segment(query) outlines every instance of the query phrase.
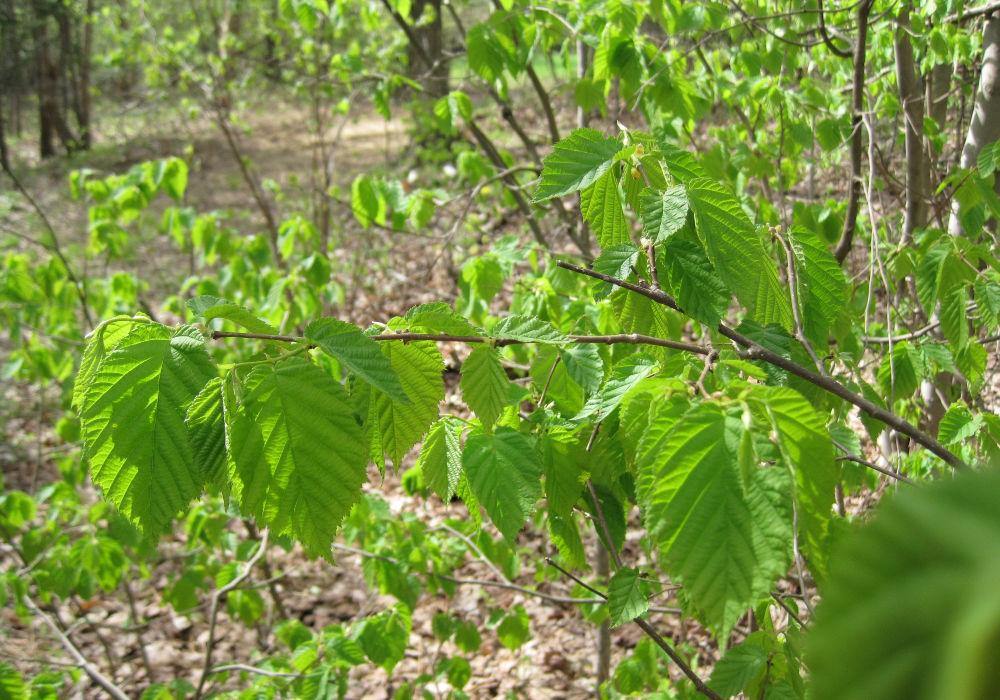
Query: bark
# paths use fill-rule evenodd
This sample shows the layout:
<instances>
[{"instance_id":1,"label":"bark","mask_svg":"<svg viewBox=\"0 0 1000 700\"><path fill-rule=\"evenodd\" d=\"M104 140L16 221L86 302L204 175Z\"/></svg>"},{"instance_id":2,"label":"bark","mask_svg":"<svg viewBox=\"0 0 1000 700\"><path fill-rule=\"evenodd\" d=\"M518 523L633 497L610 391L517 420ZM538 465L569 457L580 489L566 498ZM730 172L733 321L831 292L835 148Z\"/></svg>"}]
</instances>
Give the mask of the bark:
<instances>
[{"instance_id":1,"label":"bark","mask_svg":"<svg viewBox=\"0 0 1000 700\"><path fill-rule=\"evenodd\" d=\"M862 190L862 156L863 150L862 131L862 116L864 99L866 53L869 16L873 5L873 0L860 0L857 11L858 33L854 50L853 67L852 106L852 129L850 147L851 180L849 193L848 206L841 237L835 250L835 258L842 263L850 251L856 227Z\"/></svg>"},{"instance_id":2,"label":"bark","mask_svg":"<svg viewBox=\"0 0 1000 700\"><path fill-rule=\"evenodd\" d=\"M894 41L897 82L899 97L903 110L905 133L906 180L905 199L905 214L902 241L905 245L913 240L914 231L926 224L927 201L923 136L924 101L923 92L915 64L913 48L910 39L910 24L909 9L904 6L897 18L897 27Z\"/></svg>"},{"instance_id":3,"label":"bark","mask_svg":"<svg viewBox=\"0 0 1000 700\"><path fill-rule=\"evenodd\" d=\"M91 116L90 72L93 41L92 25L94 18L94 0L86 0L83 19L81 49L79 56L79 81L77 87L79 109L77 115L80 134L79 141L81 148L88 151L92 145Z\"/></svg>"},{"instance_id":4,"label":"bark","mask_svg":"<svg viewBox=\"0 0 1000 700\"><path fill-rule=\"evenodd\" d=\"M51 73L49 69L51 62L49 55L49 45L47 19L43 12L37 11L34 32L36 55L38 102L39 110L39 156L44 159L55 155L55 133L53 116L58 108L56 97L56 87Z\"/></svg>"},{"instance_id":5,"label":"bark","mask_svg":"<svg viewBox=\"0 0 1000 700\"><path fill-rule=\"evenodd\" d=\"M0 99L0 169L6 171L11 169L11 167L6 139L3 105L2 99Z\"/></svg>"},{"instance_id":6,"label":"bark","mask_svg":"<svg viewBox=\"0 0 1000 700\"><path fill-rule=\"evenodd\" d=\"M983 58L979 84L974 103L972 115L960 159L960 167L967 169L975 167L981 149L986 145L1000 139L1000 18L993 14L986 22L983 35ZM951 214L949 218L948 232L955 236L962 235L960 203L955 199L952 204Z\"/></svg>"},{"instance_id":7,"label":"bark","mask_svg":"<svg viewBox=\"0 0 1000 700\"><path fill-rule=\"evenodd\" d=\"M414 0L411 10L411 19L420 23L412 27L411 44L409 48L409 62L412 78L423 86L425 96L435 100L448 94L449 90L448 72L449 68L444 52L442 16L442 0ZM425 12L434 16L429 22L423 19ZM413 46L414 41L420 46Z\"/></svg>"}]
</instances>

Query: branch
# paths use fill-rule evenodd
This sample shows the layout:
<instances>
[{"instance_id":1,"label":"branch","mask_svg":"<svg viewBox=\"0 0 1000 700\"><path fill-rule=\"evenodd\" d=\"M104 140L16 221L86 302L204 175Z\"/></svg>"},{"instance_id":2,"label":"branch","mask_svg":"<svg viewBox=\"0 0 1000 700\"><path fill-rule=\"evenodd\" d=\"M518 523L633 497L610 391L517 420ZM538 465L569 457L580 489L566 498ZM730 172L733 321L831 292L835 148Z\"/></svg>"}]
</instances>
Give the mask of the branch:
<instances>
[{"instance_id":1,"label":"branch","mask_svg":"<svg viewBox=\"0 0 1000 700\"><path fill-rule=\"evenodd\" d=\"M34 615L42 619L58 639L64 648L84 671L90 679L104 690L110 696L116 700L128 700L128 696L109 679L95 666L85 658L80 650L64 632L60 625L50 616L39 608L26 592L22 597L22 599L29 611Z\"/></svg>"},{"instance_id":2,"label":"branch","mask_svg":"<svg viewBox=\"0 0 1000 700\"><path fill-rule=\"evenodd\" d=\"M597 335L571 335L565 336L571 341L578 344L592 344L607 345L624 344L657 346L700 355L708 355L712 350L701 345L633 333L633 334ZM421 333L385 333L369 337L375 341L395 341L408 342L421 341L454 342L470 344L492 344L499 347L537 342L510 338L495 338L486 336ZM222 331L214 331L210 334L213 339L228 338L239 338L291 343L301 343L308 342L305 337L286 335Z\"/></svg>"},{"instance_id":3,"label":"branch","mask_svg":"<svg viewBox=\"0 0 1000 700\"><path fill-rule=\"evenodd\" d=\"M653 627L647 621L637 617L633 621L648 636L656 643L692 682L699 693L714 700L722 700L721 696L711 689L705 683L691 668L687 663ZM608 597L596 589L590 586L580 579L560 566L550 558L546 558L546 562L561 573L606 601Z\"/></svg>"},{"instance_id":4,"label":"branch","mask_svg":"<svg viewBox=\"0 0 1000 700\"><path fill-rule=\"evenodd\" d=\"M199 700L203 695L204 688L208 678L212 673L212 657L214 649L218 610L218 605L222 598L248 578L255 564L261 559L267 549L269 531L265 528L261 533L260 543L256 551L248 561L240 574L233 578L230 582L219 588L212 595L209 614L209 634L206 644L203 665L195 695L195 700Z\"/></svg>"},{"instance_id":5,"label":"branch","mask_svg":"<svg viewBox=\"0 0 1000 700\"><path fill-rule=\"evenodd\" d=\"M825 12L823 6L823 0L817 0L817 10L820 34L824 43L832 53L843 58L850 58L852 54L849 50L845 50L841 49L834 44L833 39L828 33L825 21Z\"/></svg>"},{"instance_id":6,"label":"branch","mask_svg":"<svg viewBox=\"0 0 1000 700\"><path fill-rule=\"evenodd\" d=\"M721 321L716 330L747 351L746 359L761 360L787 371L852 404L870 416L912 439L955 468L962 468L967 466L961 459L946 448L934 438L903 419L860 395L853 392L831 377L824 377L770 350L741 334ZM635 292L681 313L685 313L671 296L663 292L629 282L563 261L557 261L558 266Z\"/></svg>"},{"instance_id":7,"label":"branch","mask_svg":"<svg viewBox=\"0 0 1000 700\"><path fill-rule=\"evenodd\" d=\"M991 14L1000 10L1000 2L992 2L980 7L947 16L942 20L946 23L952 23L954 22L961 23L980 16Z\"/></svg>"}]
</instances>

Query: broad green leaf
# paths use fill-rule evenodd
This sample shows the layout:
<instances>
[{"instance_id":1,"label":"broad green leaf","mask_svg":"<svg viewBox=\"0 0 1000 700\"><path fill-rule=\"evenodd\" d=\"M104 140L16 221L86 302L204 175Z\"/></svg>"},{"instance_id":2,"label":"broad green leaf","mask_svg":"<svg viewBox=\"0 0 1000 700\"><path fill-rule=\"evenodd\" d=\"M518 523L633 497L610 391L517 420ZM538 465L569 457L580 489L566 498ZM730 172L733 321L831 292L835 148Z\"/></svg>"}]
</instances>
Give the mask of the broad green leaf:
<instances>
[{"instance_id":1,"label":"broad green leaf","mask_svg":"<svg viewBox=\"0 0 1000 700\"><path fill-rule=\"evenodd\" d=\"M415 330L433 333L442 333L452 335L464 335L475 336L484 334L483 330L472 323L452 309L449 305L442 302L432 302L416 306L408 310L404 317L407 323Z\"/></svg>"},{"instance_id":2,"label":"broad green leaf","mask_svg":"<svg viewBox=\"0 0 1000 700\"><path fill-rule=\"evenodd\" d=\"M416 465L420 470L428 487L433 491L446 503L450 501L456 491L461 474L461 426L457 419L445 417L438 420L428 432L424 440Z\"/></svg>"},{"instance_id":3,"label":"broad green leaf","mask_svg":"<svg viewBox=\"0 0 1000 700\"><path fill-rule=\"evenodd\" d=\"M480 23L470 27L466 38L467 56L469 67L482 78L489 83L493 83L502 77L504 66L504 52L487 23Z\"/></svg>"},{"instance_id":4,"label":"broad green leaf","mask_svg":"<svg viewBox=\"0 0 1000 700\"><path fill-rule=\"evenodd\" d=\"M820 589L822 599L806 644L812 696L819 700L885 698L970 700L995 696L1000 658L996 641L1000 628L1000 607L996 587L1000 576L1000 473L994 471L968 472L919 488L907 488L880 506L873 520L849 535L832 557L829 580Z\"/></svg>"},{"instance_id":5,"label":"broad green leaf","mask_svg":"<svg viewBox=\"0 0 1000 700\"><path fill-rule=\"evenodd\" d=\"M513 543L528 517L532 514L541 495L541 479L542 470L539 457L529 438L509 428L501 428L491 435L473 435L468 438L462 456L462 462L472 490L478 501L486 510L493 522L509 543Z\"/></svg>"},{"instance_id":6,"label":"broad green leaf","mask_svg":"<svg viewBox=\"0 0 1000 700\"><path fill-rule=\"evenodd\" d=\"M620 141L606 137L594 129L585 128L576 130L556 144L552 153L544 159L541 180L534 197L534 202L542 202L556 197L560 197L589 187L610 169L615 157L623 147Z\"/></svg>"},{"instance_id":7,"label":"broad green leaf","mask_svg":"<svg viewBox=\"0 0 1000 700\"><path fill-rule=\"evenodd\" d=\"M206 325L215 319L220 318L231 322L253 333L270 334L277 334L277 329L259 318L251 311L240 305L218 297L207 295L201 295L188 300L187 305L194 315L203 319Z\"/></svg>"},{"instance_id":8,"label":"broad green leaf","mask_svg":"<svg viewBox=\"0 0 1000 700\"><path fill-rule=\"evenodd\" d=\"M921 379L926 376L924 358L917 347L908 341L900 341L893 346L891 353L886 353L877 371L877 376L880 386L888 399L897 400L909 397L917 390Z\"/></svg>"},{"instance_id":9,"label":"broad green leaf","mask_svg":"<svg viewBox=\"0 0 1000 700\"><path fill-rule=\"evenodd\" d=\"M230 410L227 396L227 443L230 453L234 492L244 512L266 522L276 534L287 534L298 540L310 556L330 557L330 545L341 522L359 498L366 475L367 452L362 431L354 415L349 398L341 385L322 369L303 359L292 357L274 364L256 366L245 379L241 403Z\"/></svg>"},{"instance_id":10,"label":"broad green leaf","mask_svg":"<svg viewBox=\"0 0 1000 700\"><path fill-rule=\"evenodd\" d=\"M574 515L562 516L549 511L548 523L549 527L549 534L555 546L564 565L576 569L586 568L587 564L587 555Z\"/></svg>"},{"instance_id":11,"label":"broad green leaf","mask_svg":"<svg viewBox=\"0 0 1000 700\"><path fill-rule=\"evenodd\" d=\"M968 341L969 335L967 306L968 302L968 294L964 285L956 285L941 294L939 315L942 334L954 347L961 347Z\"/></svg>"},{"instance_id":12,"label":"broad green leaf","mask_svg":"<svg viewBox=\"0 0 1000 700\"><path fill-rule=\"evenodd\" d=\"M960 401L951 405L940 421L938 438L944 445L952 445L959 444L975 436L985 423L984 415L977 413L973 414L965 403Z\"/></svg>"},{"instance_id":13,"label":"broad green leaf","mask_svg":"<svg viewBox=\"0 0 1000 700\"><path fill-rule=\"evenodd\" d=\"M589 420L593 422L600 422L613 412L628 391L646 377L656 370L657 364L651 357L641 354L630 355L613 367L607 380L601 388L591 396L574 420L578 421Z\"/></svg>"},{"instance_id":14,"label":"broad green leaf","mask_svg":"<svg viewBox=\"0 0 1000 700\"><path fill-rule=\"evenodd\" d=\"M624 244L630 241L629 231L619 194L617 181L613 170L609 169L596 182L581 193L581 212L597 238L598 242L602 248Z\"/></svg>"},{"instance_id":15,"label":"broad green leaf","mask_svg":"<svg viewBox=\"0 0 1000 700\"><path fill-rule=\"evenodd\" d=\"M683 233L670 238L658 248L658 271L665 287L673 293L682 309L693 318L714 328L721 319L730 303L731 294L716 272L699 244Z\"/></svg>"},{"instance_id":16,"label":"broad green leaf","mask_svg":"<svg viewBox=\"0 0 1000 700\"><path fill-rule=\"evenodd\" d=\"M409 401L405 403L398 401L379 391L373 392L369 405L368 427L376 444L376 462L382 464L388 458L398 468L406 454L421 438L438 416L440 401L444 399L443 360L434 342L428 341L405 343L398 341L382 341L382 351L388 357Z\"/></svg>"},{"instance_id":17,"label":"broad green leaf","mask_svg":"<svg viewBox=\"0 0 1000 700\"><path fill-rule=\"evenodd\" d=\"M632 271L636 264L639 254L638 248L631 244L627 243L621 245L605 247L598 258L594 259L593 270L617 278L626 279L631 276Z\"/></svg>"},{"instance_id":18,"label":"broad green leaf","mask_svg":"<svg viewBox=\"0 0 1000 700\"><path fill-rule=\"evenodd\" d=\"M479 346L474 349L466 359L461 368L461 387L463 399L488 430L492 427L508 402L510 383L506 373L501 365L499 354L496 349L488 346Z\"/></svg>"},{"instance_id":19,"label":"broad green leaf","mask_svg":"<svg viewBox=\"0 0 1000 700\"><path fill-rule=\"evenodd\" d=\"M382 351L377 342L368 337L358 328L352 324L333 318L323 318L310 322L305 331L306 339L337 360L348 370L392 399L401 403L408 403L409 399L388 358Z\"/></svg>"},{"instance_id":20,"label":"broad green leaf","mask_svg":"<svg viewBox=\"0 0 1000 700\"><path fill-rule=\"evenodd\" d=\"M383 668L387 673L391 673L397 664L403 659L408 643L412 625L410 613L404 606L398 605L396 607L365 619L361 624L355 639L371 662Z\"/></svg>"},{"instance_id":21,"label":"broad green leaf","mask_svg":"<svg viewBox=\"0 0 1000 700\"><path fill-rule=\"evenodd\" d=\"M608 586L608 608L612 625L619 626L645 614L648 610L648 600L637 569L622 567L616 571Z\"/></svg>"},{"instance_id":22,"label":"broad green leaf","mask_svg":"<svg viewBox=\"0 0 1000 700\"><path fill-rule=\"evenodd\" d=\"M689 207L685 189L681 184L670 188L663 192L657 192L648 188L644 189L640 196L640 210L643 227L643 237L655 243L661 243L681 229L686 220Z\"/></svg>"},{"instance_id":23,"label":"broad green leaf","mask_svg":"<svg viewBox=\"0 0 1000 700\"><path fill-rule=\"evenodd\" d=\"M193 450L184 421L187 407L206 383L217 373L206 351L204 337L195 328L184 326L174 332L160 324L146 323L134 327L115 349L104 357L93 371L80 404L83 437L92 479L111 503L146 535L155 537L164 532L172 520L201 490L205 478L195 464Z\"/></svg>"},{"instance_id":24,"label":"broad green leaf","mask_svg":"<svg viewBox=\"0 0 1000 700\"><path fill-rule=\"evenodd\" d=\"M504 647L511 650L517 650L531 638L530 625L530 619L523 605L518 604L503 617L496 631L499 640Z\"/></svg>"},{"instance_id":25,"label":"broad green leaf","mask_svg":"<svg viewBox=\"0 0 1000 700\"><path fill-rule=\"evenodd\" d=\"M604 376L604 363L597 346L593 344L579 344L570 346L560 351L560 356L570 377L586 391L591 394L599 388Z\"/></svg>"},{"instance_id":26,"label":"broad green leaf","mask_svg":"<svg viewBox=\"0 0 1000 700\"><path fill-rule=\"evenodd\" d=\"M775 579L785 572L790 561L792 533L787 471L780 469L755 469L747 484L741 470L741 447L746 429L740 417L728 414L715 404L705 403L694 407L681 417L654 412L640 444L636 490L650 537L659 546L665 571L684 588L685 594L700 618L723 640L746 609L768 594Z\"/></svg>"},{"instance_id":27,"label":"broad green leaf","mask_svg":"<svg viewBox=\"0 0 1000 700\"><path fill-rule=\"evenodd\" d=\"M541 445L545 478L545 486L544 490L550 512L565 517L570 516L581 495L586 476L582 469L575 438L568 434L553 432L541 439Z\"/></svg>"},{"instance_id":28,"label":"broad green leaf","mask_svg":"<svg viewBox=\"0 0 1000 700\"><path fill-rule=\"evenodd\" d=\"M709 680L709 687L724 697L732 697L747 689L750 684L764 672L768 665L769 655L767 650L761 643L755 643L755 639L749 638L743 642L728 649L716 665ZM765 634L758 631L759 635Z\"/></svg>"},{"instance_id":29,"label":"broad green leaf","mask_svg":"<svg viewBox=\"0 0 1000 700\"><path fill-rule=\"evenodd\" d=\"M193 452L194 463L202 475L203 482L218 481L221 469L225 462L225 433L223 421L222 378L214 377L208 381L186 409L185 422Z\"/></svg>"},{"instance_id":30,"label":"broad green leaf","mask_svg":"<svg viewBox=\"0 0 1000 700\"><path fill-rule=\"evenodd\" d=\"M503 268L495 255L489 254L469 259L463 264L461 274L461 283L471 296L488 303L503 289L504 275Z\"/></svg>"},{"instance_id":31,"label":"broad green leaf","mask_svg":"<svg viewBox=\"0 0 1000 700\"><path fill-rule=\"evenodd\" d=\"M28 688L19 672L10 664L6 662L0 662L0 700L25 700L29 697Z\"/></svg>"},{"instance_id":32,"label":"broad green leaf","mask_svg":"<svg viewBox=\"0 0 1000 700\"><path fill-rule=\"evenodd\" d=\"M754 320L764 325L775 323L787 329L792 325L791 310L787 296L779 281L774 263L766 251L760 237L734 195L721 185L709 179L696 179L687 184L689 199L696 220L696 230L709 259L724 283L733 290L741 303L746 306Z\"/></svg>"},{"instance_id":33,"label":"broad green leaf","mask_svg":"<svg viewBox=\"0 0 1000 700\"><path fill-rule=\"evenodd\" d=\"M107 355L123 340L127 337L137 322L127 317L116 317L100 323L89 335L81 357L79 368L74 381L72 401L72 405L79 413L85 395L90 386L94 374Z\"/></svg>"},{"instance_id":34,"label":"broad green leaf","mask_svg":"<svg viewBox=\"0 0 1000 700\"><path fill-rule=\"evenodd\" d=\"M524 342L554 344L565 344L570 341L566 336L554 328L547 322L537 318L523 315L512 315L500 319L492 329L491 335L496 338L511 339Z\"/></svg>"},{"instance_id":35,"label":"broad green leaf","mask_svg":"<svg viewBox=\"0 0 1000 700\"><path fill-rule=\"evenodd\" d=\"M799 284L799 295L804 321L806 335L823 346L827 344L829 328L844 314L848 307L848 283L844 271L830 252L826 244L818 235L802 227L793 227L789 232L789 243L795 256L795 269Z\"/></svg>"},{"instance_id":36,"label":"broad green leaf","mask_svg":"<svg viewBox=\"0 0 1000 700\"><path fill-rule=\"evenodd\" d=\"M825 426L825 420L802 395L791 389L782 387L756 387L751 396L760 402L773 430L772 439L777 445L784 460L794 475L800 543L817 576L825 574L829 547L828 537L837 475L832 442Z\"/></svg>"},{"instance_id":37,"label":"broad green leaf","mask_svg":"<svg viewBox=\"0 0 1000 700\"><path fill-rule=\"evenodd\" d=\"M996 331L1000 326L1000 281L984 274L976 278L974 288L977 310L982 322L989 331Z\"/></svg>"}]
</instances>

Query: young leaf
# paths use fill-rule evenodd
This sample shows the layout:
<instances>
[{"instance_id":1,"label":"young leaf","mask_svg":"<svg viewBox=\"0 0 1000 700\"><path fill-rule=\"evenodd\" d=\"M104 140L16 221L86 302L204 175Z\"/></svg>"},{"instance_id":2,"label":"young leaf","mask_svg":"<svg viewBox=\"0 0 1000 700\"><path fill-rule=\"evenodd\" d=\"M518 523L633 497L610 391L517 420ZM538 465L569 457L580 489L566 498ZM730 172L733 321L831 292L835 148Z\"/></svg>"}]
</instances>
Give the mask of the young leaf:
<instances>
[{"instance_id":1,"label":"young leaf","mask_svg":"<svg viewBox=\"0 0 1000 700\"><path fill-rule=\"evenodd\" d=\"M445 417L436 422L427 433L419 456L415 466L419 468L424 477L426 485L446 503L450 501L456 491L461 474L461 425L456 419Z\"/></svg>"},{"instance_id":2,"label":"young leaf","mask_svg":"<svg viewBox=\"0 0 1000 700\"><path fill-rule=\"evenodd\" d=\"M382 462L388 457L398 467L407 453L421 438L438 416L439 403L444 398L443 361L440 352L432 341L405 343L397 341L382 341L382 351L387 357L409 400L405 403L394 399L382 392L375 391L369 403L368 427L377 443L377 461Z\"/></svg>"},{"instance_id":3,"label":"young leaf","mask_svg":"<svg viewBox=\"0 0 1000 700\"><path fill-rule=\"evenodd\" d=\"M848 282L843 270L819 236L803 227L797 226L789 230L789 242L795 257L795 267L799 285L800 304L803 312L806 335L823 346L827 344L828 329L847 311L848 299Z\"/></svg>"},{"instance_id":4,"label":"young leaf","mask_svg":"<svg viewBox=\"0 0 1000 700\"><path fill-rule=\"evenodd\" d=\"M535 194L534 201L539 202L566 195L589 187L610 169L615 157L622 148L621 142L616 139L607 138L596 130L585 128L576 130L555 145L553 152L544 160L541 180Z\"/></svg>"},{"instance_id":5,"label":"young leaf","mask_svg":"<svg viewBox=\"0 0 1000 700\"><path fill-rule=\"evenodd\" d=\"M579 344L570 346L560 351L560 356L570 377L585 390L589 393L596 391L600 386L604 376L604 364L597 346L592 344Z\"/></svg>"},{"instance_id":6,"label":"young leaf","mask_svg":"<svg viewBox=\"0 0 1000 700\"><path fill-rule=\"evenodd\" d=\"M624 567L616 571L609 584L608 591L608 608L612 625L619 626L645 614L648 610L648 600L645 593L637 569Z\"/></svg>"},{"instance_id":7,"label":"young leaf","mask_svg":"<svg viewBox=\"0 0 1000 700\"><path fill-rule=\"evenodd\" d=\"M449 305L442 302L432 302L416 306L408 310L404 317L410 327L423 332L442 333L453 335L483 335L483 330L472 323L452 309Z\"/></svg>"},{"instance_id":8,"label":"young leaf","mask_svg":"<svg viewBox=\"0 0 1000 700\"><path fill-rule=\"evenodd\" d=\"M654 412L640 444L636 490L648 533L660 549L666 571L680 584L702 620L724 640L743 612L769 591L774 580L785 572L790 560L791 518L787 471L772 469L752 471L748 484L741 473L740 447L746 430L740 417L727 414L716 404L707 403L695 406L680 418Z\"/></svg>"},{"instance_id":9,"label":"young leaf","mask_svg":"<svg viewBox=\"0 0 1000 700\"><path fill-rule=\"evenodd\" d=\"M473 492L494 523L509 543L513 542L541 496L541 466L537 452L527 437L509 428L500 428L492 435L479 434L469 437L462 455L462 462Z\"/></svg>"},{"instance_id":10,"label":"young leaf","mask_svg":"<svg viewBox=\"0 0 1000 700\"><path fill-rule=\"evenodd\" d=\"M617 181L613 170L609 169L591 186L581 193L581 210L584 218L596 235L598 242L602 248L624 244L630 241L629 232L619 194Z\"/></svg>"},{"instance_id":11,"label":"young leaf","mask_svg":"<svg viewBox=\"0 0 1000 700\"><path fill-rule=\"evenodd\" d=\"M491 335L496 338L503 338L536 343L559 344L565 344L570 341L565 335L555 329L548 323L540 319L522 315L513 315L501 318L493 328Z\"/></svg>"},{"instance_id":12,"label":"young leaf","mask_svg":"<svg viewBox=\"0 0 1000 700\"><path fill-rule=\"evenodd\" d=\"M579 422L590 420L595 422L603 420L617 407L626 393L643 379L651 374L657 367L657 362L648 356L640 354L635 354L626 358L613 368L608 379L602 387L590 397L580 412L573 420Z\"/></svg>"},{"instance_id":13,"label":"young leaf","mask_svg":"<svg viewBox=\"0 0 1000 700\"><path fill-rule=\"evenodd\" d=\"M686 220L689 206L685 188L681 185L677 185L661 193L647 188L643 190L640 196L640 210L643 227L643 237L655 243L661 243L681 229Z\"/></svg>"},{"instance_id":14,"label":"young leaf","mask_svg":"<svg viewBox=\"0 0 1000 700\"><path fill-rule=\"evenodd\" d=\"M461 368L461 389L464 400L486 428L490 429L497 420L508 401L510 383L506 373L501 365L499 354L493 347L481 346L475 348L466 359Z\"/></svg>"},{"instance_id":15,"label":"young leaf","mask_svg":"<svg viewBox=\"0 0 1000 700\"><path fill-rule=\"evenodd\" d=\"M292 357L271 365L257 365L246 378L243 399L238 408L227 403L227 444L230 452L235 495L245 513L263 519L276 534L288 534L297 539L311 556L330 557L330 544L341 522L359 498L366 473L367 452L362 431L355 418L346 391L328 373L304 359Z\"/></svg>"},{"instance_id":16,"label":"young leaf","mask_svg":"<svg viewBox=\"0 0 1000 700\"><path fill-rule=\"evenodd\" d=\"M696 179L687 184L689 199L695 217L697 233L712 264L724 283L733 290L740 302L746 306L754 320L764 325L775 323L787 329L791 327L792 317L788 298L778 279L776 269L753 225L732 193L721 185L709 179Z\"/></svg>"},{"instance_id":17,"label":"young leaf","mask_svg":"<svg viewBox=\"0 0 1000 700\"><path fill-rule=\"evenodd\" d=\"M674 293L681 308L693 318L711 327L718 325L730 302L731 294L714 269L700 245L685 234L676 234L658 247L658 273L667 279L666 286Z\"/></svg>"},{"instance_id":18,"label":"young leaf","mask_svg":"<svg viewBox=\"0 0 1000 700\"><path fill-rule=\"evenodd\" d=\"M194 454L184 422L186 410L199 391L215 374L215 368L204 346L204 338L195 328L184 326L174 332L160 324L146 323L134 327L115 349L100 360L80 401L83 439L93 481L122 514L147 535L156 536L164 532L171 521L201 490L205 478L194 462Z\"/></svg>"},{"instance_id":19,"label":"young leaf","mask_svg":"<svg viewBox=\"0 0 1000 700\"><path fill-rule=\"evenodd\" d=\"M185 423L193 453L194 461L205 482L216 480L220 477L220 469L225 461L225 432L223 422L222 397L222 379L214 376L205 385L188 407L185 417Z\"/></svg>"},{"instance_id":20,"label":"young leaf","mask_svg":"<svg viewBox=\"0 0 1000 700\"><path fill-rule=\"evenodd\" d=\"M240 305L218 297L209 295L201 295L188 300L187 305L194 315L203 319L206 324L217 318L227 320L253 333L270 334L277 334L277 329L259 318L248 309Z\"/></svg>"},{"instance_id":21,"label":"young leaf","mask_svg":"<svg viewBox=\"0 0 1000 700\"><path fill-rule=\"evenodd\" d=\"M323 318L314 321L308 325L304 337L326 353L337 359L344 367L392 399L404 404L410 401L388 358L382 351L377 342L368 337L358 328L352 324L333 318Z\"/></svg>"}]
</instances>

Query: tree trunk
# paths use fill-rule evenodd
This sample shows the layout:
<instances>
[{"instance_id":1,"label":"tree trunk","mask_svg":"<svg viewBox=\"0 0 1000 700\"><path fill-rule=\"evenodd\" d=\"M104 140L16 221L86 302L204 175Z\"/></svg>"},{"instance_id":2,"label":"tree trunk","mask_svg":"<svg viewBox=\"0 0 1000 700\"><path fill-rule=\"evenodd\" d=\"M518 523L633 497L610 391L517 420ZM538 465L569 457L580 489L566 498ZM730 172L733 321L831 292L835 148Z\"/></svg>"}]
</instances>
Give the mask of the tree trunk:
<instances>
[{"instance_id":1,"label":"tree trunk","mask_svg":"<svg viewBox=\"0 0 1000 700\"><path fill-rule=\"evenodd\" d=\"M983 37L983 58L979 85L974 103L972 116L961 155L960 167L968 169L975 167L980 152L983 146L1000 139L1000 17L993 15L986 20ZM949 234L957 236L962 234L960 205L957 199L953 201L948 228Z\"/></svg>"},{"instance_id":2,"label":"tree trunk","mask_svg":"<svg viewBox=\"0 0 1000 700\"><path fill-rule=\"evenodd\" d=\"M5 171L13 169L11 167L6 139L4 116L2 95L0 95L0 169Z\"/></svg>"},{"instance_id":3,"label":"tree trunk","mask_svg":"<svg viewBox=\"0 0 1000 700\"><path fill-rule=\"evenodd\" d=\"M56 87L49 70L50 63L47 18L41 10L36 13L36 25L34 31L36 55L38 103L39 107L39 155L43 159L55 156L54 137L54 123L53 116L58 108L56 94Z\"/></svg>"},{"instance_id":4,"label":"tree trunk","mask_svg":"<svg viewBox=\"0 0 1000 700\"><path fill-rule=\"evenodd\" d=\"M905 194L905 215L902 241L904 245L912 241L915 230L926 225L925 158L923 144L923 127L924 109L923 92L915 65L913 49L910 39L910 24L909 9L904 6L897 18L897 25L894 42L897 83L905 124L906 185Z\"/></svg>"},{"instance_id":5,"label":"tree trunk","mask_svg":"<svg viewBox=\"0 0 1000 700\"><path fill-rule=\"evenodd\" d=\"M449 90L449 66L444 54L442 15L442 0L414 0L411 10L411 20L420 24L413 27L412 36L420 43L419 47L409 46L409 55L410 77L419 82L423 86L424 96L435 100L448 94ZM431 12L434 18L429 22L421 20L426 12ZM426 61L430 62L429 69Z\"/></svg>"},{"instance_id":6,"label":"tree trunk","mask_svg":"<svg viewBox=\"0 0 1000 700\"><path fill-rule=\"evenodd\" d=\"M82 29L82 40L79 55L79 82L77 88L79 108L77 112L77 120L80 134L79 139L80 147L85 150L89 150L92 144L91 117L90 75L93 35L92 29L94 5L93 0L87 0L85 6Z\"/></svg>"}]
</instances>

